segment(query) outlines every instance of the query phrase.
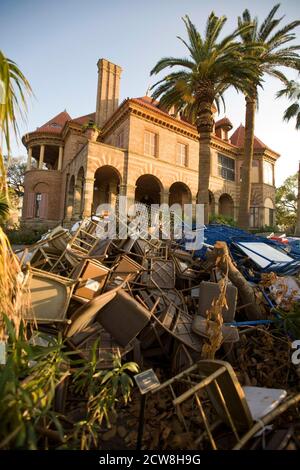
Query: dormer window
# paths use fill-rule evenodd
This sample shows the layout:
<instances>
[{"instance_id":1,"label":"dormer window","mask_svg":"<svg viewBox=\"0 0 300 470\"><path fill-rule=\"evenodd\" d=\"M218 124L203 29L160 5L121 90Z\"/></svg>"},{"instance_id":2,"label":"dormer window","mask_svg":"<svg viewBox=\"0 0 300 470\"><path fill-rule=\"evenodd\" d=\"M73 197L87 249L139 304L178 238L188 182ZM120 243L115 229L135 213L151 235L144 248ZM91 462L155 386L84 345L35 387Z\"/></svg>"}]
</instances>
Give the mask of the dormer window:
<instances>
[{"instance_id":1,"label":"dormer window","mask_svg":"<svg viewBox=\"0 0 300 470\"><path fill-rule=\"evenodd\" d=\"M58 128L62 127L62 126L55 122L52 122L50 125L50 127Z\"/></svg>"}]
</instances>

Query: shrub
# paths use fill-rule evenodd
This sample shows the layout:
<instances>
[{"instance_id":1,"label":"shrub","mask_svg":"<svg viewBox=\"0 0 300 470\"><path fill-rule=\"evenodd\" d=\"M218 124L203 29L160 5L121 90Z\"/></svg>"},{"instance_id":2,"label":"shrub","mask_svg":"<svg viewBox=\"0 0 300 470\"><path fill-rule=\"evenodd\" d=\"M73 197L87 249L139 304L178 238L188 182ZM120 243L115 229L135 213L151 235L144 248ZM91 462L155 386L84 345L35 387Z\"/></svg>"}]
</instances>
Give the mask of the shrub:
<instances>
[{"instance_id":1,"label":"shrub","mask_svg":"<svg viewBox=\"0 0 300 470\"><path fill-rule=\"evenodd\" d=\"M34 333L36 340L29 342L23 323L17 337L13 323L8 318L4 316L7 327L8 335L7 346L7 359L6 364L0 366L0 449L49 449L48 436L51 441L51 448L72 449L98 449L100 444L100 436L101 426L103 421L110 427L109 417L115 410L116 404L122 402L126 405L130 398L132 388L134 384L130 374L139 372L138 365L133 362L122 364L119 353L112 355L113 367L107 370L97 369L98 360L97 351L99 346L98 341L93 345L91 361L83 359L76 359L73 351L68 351L60 333L57 338L42 332ZM69 375L74 393L80 402L86 402L86 414L84 418L73 423L71 427L66 425L66 416L55 411L55 395L56 387ZM45 345L40 345L38 339L42 340Z\"/></svg>"},{"instance_id":2,"label":"shrub","mask_svg":"<svg viewBox=\"0 0 300 470\"><path fill-rule=\"evenodd\" d=\"M234 227L237 225L235 220L231 217L219 214L214 214L210 216L209 222L211 223L229 225Z\"/></svg>"},{"instance_id":3,"label":"shrub","mask_svg":"<svg viewBox=\"0 0 300 470\"><path fill-rule=\"evenodd\" d=\"M28 245L36 243L47 230L47 228L43 226L36 228L32 228L22 224L17 228L5 230L7 236L11 244L23 244Z\"/></svg>"}]
</instances>

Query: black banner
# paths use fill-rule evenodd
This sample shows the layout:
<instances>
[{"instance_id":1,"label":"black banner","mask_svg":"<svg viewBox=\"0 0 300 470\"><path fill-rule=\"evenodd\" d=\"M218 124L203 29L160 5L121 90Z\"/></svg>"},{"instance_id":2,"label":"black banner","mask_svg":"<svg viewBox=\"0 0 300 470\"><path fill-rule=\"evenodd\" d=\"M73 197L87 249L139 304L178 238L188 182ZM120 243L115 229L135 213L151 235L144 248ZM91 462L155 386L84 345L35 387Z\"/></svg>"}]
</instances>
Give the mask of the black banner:
<instances>
[{"instance_id":1,"label":"black banner","mask_svg":"<svg viewBox=\"0 0 300 470\"><path fill-rule=\"evenodd\" d=\"M250 468L254 470L258 464L275 466L285 468L292 465L296 467L299 462L299 454L294 451L213 451L209 452L191 451L178 452L168 451L142 451L136 452L132 451L0 451L0 469L15 468L20 466L32 469L38 468L40 469L49 468L62 470L63 466L74 469L88 470L105 466L106 468L135 469L154 467L163 469L168 467L181 468L185 466L188 468L198 468L209 469L218 464L219 469L226 469L228 464L232 468L239 467L239 469Z\"/></svg>"}]
</instances>

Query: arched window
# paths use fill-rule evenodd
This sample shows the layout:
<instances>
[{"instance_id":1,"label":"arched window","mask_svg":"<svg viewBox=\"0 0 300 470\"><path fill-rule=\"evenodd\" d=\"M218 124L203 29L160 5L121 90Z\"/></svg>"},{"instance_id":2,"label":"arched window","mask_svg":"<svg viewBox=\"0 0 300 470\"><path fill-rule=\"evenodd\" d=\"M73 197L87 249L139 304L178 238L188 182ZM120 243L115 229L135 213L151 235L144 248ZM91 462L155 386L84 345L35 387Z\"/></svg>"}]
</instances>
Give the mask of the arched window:
<instances>
[{"instance_id":1,"label":"arched window","mask_svg":"<svg viewBox=\"0 0 300 470\"><path fill-rule=\"evenodd\" d=\"M35 212L34 217L36 218L40 218L41 213L41 209L42 195L41 193L36 193L35 196Z\"/></svg>"}]
</instances>

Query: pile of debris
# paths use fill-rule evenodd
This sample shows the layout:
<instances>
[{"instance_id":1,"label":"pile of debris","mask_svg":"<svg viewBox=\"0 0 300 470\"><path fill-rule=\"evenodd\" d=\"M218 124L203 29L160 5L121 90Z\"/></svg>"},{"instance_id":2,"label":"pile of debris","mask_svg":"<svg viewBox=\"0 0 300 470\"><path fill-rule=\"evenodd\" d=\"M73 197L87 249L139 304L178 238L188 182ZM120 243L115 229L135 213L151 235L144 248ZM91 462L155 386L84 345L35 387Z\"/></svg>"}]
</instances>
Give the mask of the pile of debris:
<instances>
[{"instance_id":1,"label":"pile of debris","mask_svg":"<svg viewBox=\"0 0 300 470\"><path fill-rule=\"evenodd\" d=\"M148 401L148 420L146 412L146 431L143 438L143 446L151 448L203 448L240 448L246 445L263 445L269 422L300 401L300 394L295 394L299 383L296 366L291 361L292 352L291 344L300 328L296 309L300 298L300 290L295 274L300 271L300 263L277 247L274 241L262 247L263 241L229 234L224 227L207 227L205 235L206 245L200 252L187 252L180 241L158 239L151 236L151 232L130 234L126 239L111 239L107 237L107 222L101 218L79 222L73 232L60 226L49 232L39 242L17 253L31 294L32 310L28 312L26 319L33 329L55 335L61 334L68 348L89 362L97 339L98 369L109 369L112 365L112 355L117 352L123 359L136 361L142 370L153 368L159 377L161 385L152 389ZM139 393L135 391L132 403L127 410L121 410L124 446L132 447L137 436L130 428L138 425ZM297 418L292 430L289 425L286 433L300 446ZM276 435L270 431L269 448L273 448ZM262 428L263 432L260 437L256 434Z\"/></svg>"}]
</instances>

